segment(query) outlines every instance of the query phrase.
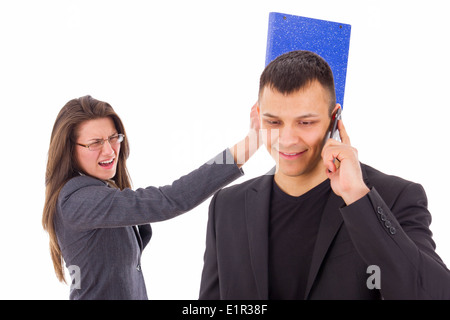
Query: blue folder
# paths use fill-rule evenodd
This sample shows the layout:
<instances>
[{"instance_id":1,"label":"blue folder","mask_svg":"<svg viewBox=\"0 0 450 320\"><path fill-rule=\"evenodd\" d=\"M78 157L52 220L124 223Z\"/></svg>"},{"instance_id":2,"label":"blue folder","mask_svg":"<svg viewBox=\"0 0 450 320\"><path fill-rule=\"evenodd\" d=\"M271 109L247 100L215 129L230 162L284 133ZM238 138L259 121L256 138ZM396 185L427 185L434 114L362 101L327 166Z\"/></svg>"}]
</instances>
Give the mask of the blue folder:
<instances>
[{"instance_id":1,"label":"blue folder","mask_svg":"<svg viewBox=\"0 0 450 320\"><path fill-rule=\"evenodd\" d=\"M295 50L306 50L314 52L319 55L327 61L333 71L336 94L336 100L343 108L348 58L350 41L351 26L347 24L303 17L275 12L269 13L269 21L266 54L266 65L281 54Z\"/></svg>"}]
</instances>

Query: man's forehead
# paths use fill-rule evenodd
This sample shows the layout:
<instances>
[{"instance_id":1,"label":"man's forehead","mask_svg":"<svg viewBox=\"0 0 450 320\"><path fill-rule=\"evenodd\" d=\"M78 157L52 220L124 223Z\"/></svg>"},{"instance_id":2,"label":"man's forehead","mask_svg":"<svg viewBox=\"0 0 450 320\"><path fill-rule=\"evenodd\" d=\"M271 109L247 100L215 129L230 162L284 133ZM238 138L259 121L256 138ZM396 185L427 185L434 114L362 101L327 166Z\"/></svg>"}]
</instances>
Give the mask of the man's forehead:
<instances>
[{"instance_id":1,"label":"man's forehead","mask_svg":"<svg viewBox=\"0 0 450 320\"><path fill-rule=\"evenodd\" d=\"M289 94L285 94L269 89L265 90L259 100L260 110L261 115L269 117L278 117L282 115L288 115L291 117L299 118L314 117L320 116L324 114L328 114L329 106L329 101L318 88L308 91L299 91Z\"/></svg>"}]
</instances>

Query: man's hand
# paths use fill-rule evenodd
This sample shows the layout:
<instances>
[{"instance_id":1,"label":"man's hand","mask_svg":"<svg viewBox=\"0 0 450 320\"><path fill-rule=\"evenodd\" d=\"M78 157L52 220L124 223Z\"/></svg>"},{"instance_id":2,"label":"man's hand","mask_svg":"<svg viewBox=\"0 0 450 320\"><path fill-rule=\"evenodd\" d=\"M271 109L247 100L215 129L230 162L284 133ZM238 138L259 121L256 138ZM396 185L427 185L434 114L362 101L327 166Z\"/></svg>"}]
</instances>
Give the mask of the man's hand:
<instances>
[{"instance_id":1,"label":"man's hand","mask_svg":"<svg viewBox=\"0 0 450 320\"><path fill-rule=\"evenodd\" d=\"M322 158L326 169L327 175L330 180L332 189L337 195L342 197L347 205L349 205L365 196L370 190L365 184L363 180L360 164L358 158L358 153L356 149L351 146L349 137L341 120L337 123L342 143L330 138L326 143L322 151Z\"/></svg>"}]
</instances>

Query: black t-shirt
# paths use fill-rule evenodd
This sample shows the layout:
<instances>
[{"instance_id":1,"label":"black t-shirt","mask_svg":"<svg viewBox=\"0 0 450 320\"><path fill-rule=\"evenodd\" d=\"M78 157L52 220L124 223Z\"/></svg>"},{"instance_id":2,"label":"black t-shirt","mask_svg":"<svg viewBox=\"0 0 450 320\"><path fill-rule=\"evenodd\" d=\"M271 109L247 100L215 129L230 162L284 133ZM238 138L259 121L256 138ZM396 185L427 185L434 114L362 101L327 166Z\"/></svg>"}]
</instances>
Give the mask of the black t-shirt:
<instances>
[{"instance_id":1,"label":"black t-shirt","mask_svg":"<svg viewBox=\"0 0 450 320\"><path fill-rule=\"evenodd\" d=\"M274 181L272 189L270 212L269 239L269 299L278 300L304 300L307 279L311 262L312 255L323 210L331 191L330 182L326 180L306 193L298 197L291 196L282 191Z\"/></svg>"}]
</instances>

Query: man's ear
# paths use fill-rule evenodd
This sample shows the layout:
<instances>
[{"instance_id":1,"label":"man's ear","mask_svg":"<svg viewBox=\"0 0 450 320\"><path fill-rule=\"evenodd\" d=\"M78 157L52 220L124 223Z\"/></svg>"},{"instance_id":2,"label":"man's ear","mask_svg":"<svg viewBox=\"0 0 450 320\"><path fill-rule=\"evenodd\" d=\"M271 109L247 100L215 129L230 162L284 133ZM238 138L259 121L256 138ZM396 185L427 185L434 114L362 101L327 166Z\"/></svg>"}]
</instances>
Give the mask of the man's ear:
<instances>
[{"instance_id":1,"label":"man's ear","mask_svg":"<svg viewBox=\"0 0 450 320\"><path fill-rule=\"evenodd\" d=\"M337 103L336 104L333 110L332 115L336 113L339 108L341 108L341 105Z\"/></svg>"}]
</instances>

